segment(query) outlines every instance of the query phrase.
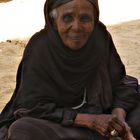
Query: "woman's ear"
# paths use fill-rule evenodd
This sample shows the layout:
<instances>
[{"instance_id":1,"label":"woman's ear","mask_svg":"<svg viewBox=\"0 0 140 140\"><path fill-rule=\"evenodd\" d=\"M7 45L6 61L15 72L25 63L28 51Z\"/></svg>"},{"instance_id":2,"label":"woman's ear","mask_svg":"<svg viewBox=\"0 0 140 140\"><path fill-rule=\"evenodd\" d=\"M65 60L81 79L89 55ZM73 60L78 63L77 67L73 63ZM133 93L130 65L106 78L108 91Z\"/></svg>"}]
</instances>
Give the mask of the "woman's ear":
<instances>
[{"instance_id":1,"label":"woman's ear","mask_svg":"<svg viewBox=\"0 0 140 140\"><path fill-rule=\"evenodd\" d=\"M57 28L56 19L52 18L51 17L51 22L55 30L57 30Z\"/></svg>"},{"instance_id":2,"label":"woman's ear","mask_svg":"<svg viewBox=\"0 0 140 140\"><path fill-rule=\"evenodd\" d=\"M54 29L58 30L57 29L56 18L55 20L53 17L52 22Z\"/></svg>"}]
</instances>

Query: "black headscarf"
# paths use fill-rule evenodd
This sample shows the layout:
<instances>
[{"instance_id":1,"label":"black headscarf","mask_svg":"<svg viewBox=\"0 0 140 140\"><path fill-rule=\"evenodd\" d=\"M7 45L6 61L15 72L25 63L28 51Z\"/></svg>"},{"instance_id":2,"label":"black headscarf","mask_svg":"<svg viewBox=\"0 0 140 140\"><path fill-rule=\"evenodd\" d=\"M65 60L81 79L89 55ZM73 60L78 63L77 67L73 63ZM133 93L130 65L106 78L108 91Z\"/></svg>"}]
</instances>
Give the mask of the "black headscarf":
<instances>
[{"instance_id":1,"label":"black headscarf","mask_svg":"<svg viewBox=\"0 0 140 140\"><path fill-rule=\"evenodd\" d=\"M45 22L45 24L46 22L45 27L49 27L51 23L51 20L49 15L52 10L60 6L61 5L69 2L73 0L46 0L44 7ZM95 17L95 21L98 22L99 18L99 11L98 0L86 0L92 3L94 7L94 15L97 15Z\"/></svg>"}]
</instances>

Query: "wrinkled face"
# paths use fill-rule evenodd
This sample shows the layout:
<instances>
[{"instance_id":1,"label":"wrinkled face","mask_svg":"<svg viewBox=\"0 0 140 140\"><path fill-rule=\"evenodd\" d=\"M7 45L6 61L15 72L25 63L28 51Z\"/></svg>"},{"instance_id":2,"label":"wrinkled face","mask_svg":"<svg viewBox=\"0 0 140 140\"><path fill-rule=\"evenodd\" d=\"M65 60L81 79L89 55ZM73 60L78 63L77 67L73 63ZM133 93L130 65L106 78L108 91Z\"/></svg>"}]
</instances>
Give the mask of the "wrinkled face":
<instances>
[{"instance_id":1,"label":"wrinkled face","mask_svg":"<svg viewBox=\"0 0 140 140\"><path fill-rule=\"evenodd\" d=\"M54 20L55 22L56 27L61 38L66 47L68 47L73 50L76 50L81 48L85 45L89 38L93 30L94 24L94 12L93 14L94 8L93 6L89 1L85 0L74 0L62 5L57 8L57 18Z\"/></svg>"}]
</instances>

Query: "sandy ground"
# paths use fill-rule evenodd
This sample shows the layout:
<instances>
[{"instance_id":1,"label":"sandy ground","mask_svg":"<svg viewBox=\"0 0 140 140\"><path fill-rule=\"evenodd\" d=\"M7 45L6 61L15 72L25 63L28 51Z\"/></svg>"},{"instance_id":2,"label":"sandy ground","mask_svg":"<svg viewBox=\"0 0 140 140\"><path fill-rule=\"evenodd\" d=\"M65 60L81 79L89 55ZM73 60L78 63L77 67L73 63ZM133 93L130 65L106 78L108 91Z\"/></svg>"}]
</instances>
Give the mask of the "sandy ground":
<instances>
[{"instance_id":1,"label":"sandy ground","mask_svg":"<svg viewBox=\"0 0 140 140\"><path fill-rule=\"evenodd\" d=\"M111 33L116 46L119 53L126 67L126 70L128 74L136 77L140 80L140 61L139 63L140 57L140 20L136 20L138 21L132 21L124 23L117 25L109 26L107 27L108 29ZM13 92L15 87L16 77L16 73L18 66L19 62L20 62L25 45L28 42L17 40L13 40L12 43L9 39L9 41L0 43L0 112L6 103L7 103L11 96Z\"/></svg>"},{"instance_id":2,"label":"sandy ground","mask_svg":"<svg viewBox=\"0 0 140 140\"><path fill-rule=\"evenodd\" d=\"M3 3L8 2L12 0L0 0L0 3L2 3L5 2Z\"/></svg>"},{"instance_id":3,"label":"sandy ground","mask_svg":"<svg viewBox=\"0 0 140 140\"><path fill-rule=\"evenodd\" d=\"M25 47L23 46L25 46L23 42L12 41L11 43L9 42L1 42L0 45L0 112L1 110L5 104L9 99L11 96L13 92L15 87L16 77L16 73L18 66L19 63L21 59L23 51Z\"/></svg>"},{"instance_id":4,"label":"sandy ground","mask_svg":"<svg viewBox=\"0 0 140 140\"><path fill-rule=\"evenodd\" d=\"M132 21L124 23L121 24L108 27L108 28L112 35L117 49L122 59L123 63L124 63L126 68L127 74L137 77L139 80L140 82L140 20L134 20L136 21Z\"/></svg>"}]
</instances>

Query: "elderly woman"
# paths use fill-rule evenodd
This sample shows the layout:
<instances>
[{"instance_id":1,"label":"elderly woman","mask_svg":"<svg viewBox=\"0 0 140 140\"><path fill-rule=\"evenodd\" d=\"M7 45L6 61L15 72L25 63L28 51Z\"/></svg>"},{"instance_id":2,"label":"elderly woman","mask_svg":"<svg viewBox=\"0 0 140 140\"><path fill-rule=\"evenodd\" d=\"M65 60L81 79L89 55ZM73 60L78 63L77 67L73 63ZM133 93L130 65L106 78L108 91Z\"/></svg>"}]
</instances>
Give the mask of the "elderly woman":
<instances>
[{"instance_id":1,"label":"elderly woman","mask_svg":"<svg viewBox=\"0 0 140 140\"><path fill-rule=\"evenodd\" d=\"M46 24L44 29L34 35L30 40L26 48L17 73L17 83L15 91L11 99L2 112L0 118L0 140L82 140L100 140L113 139L117 137L127 140L133 140L140 138L140 114L134 115L140 110L137 106L137 101L139 97L137 90L137 82L135 78L126 76L125 69L114 46L111 36L104 25L99 20L98 0L47 0L45 4L44 11Z\"/></svg>"}]
</instances>

